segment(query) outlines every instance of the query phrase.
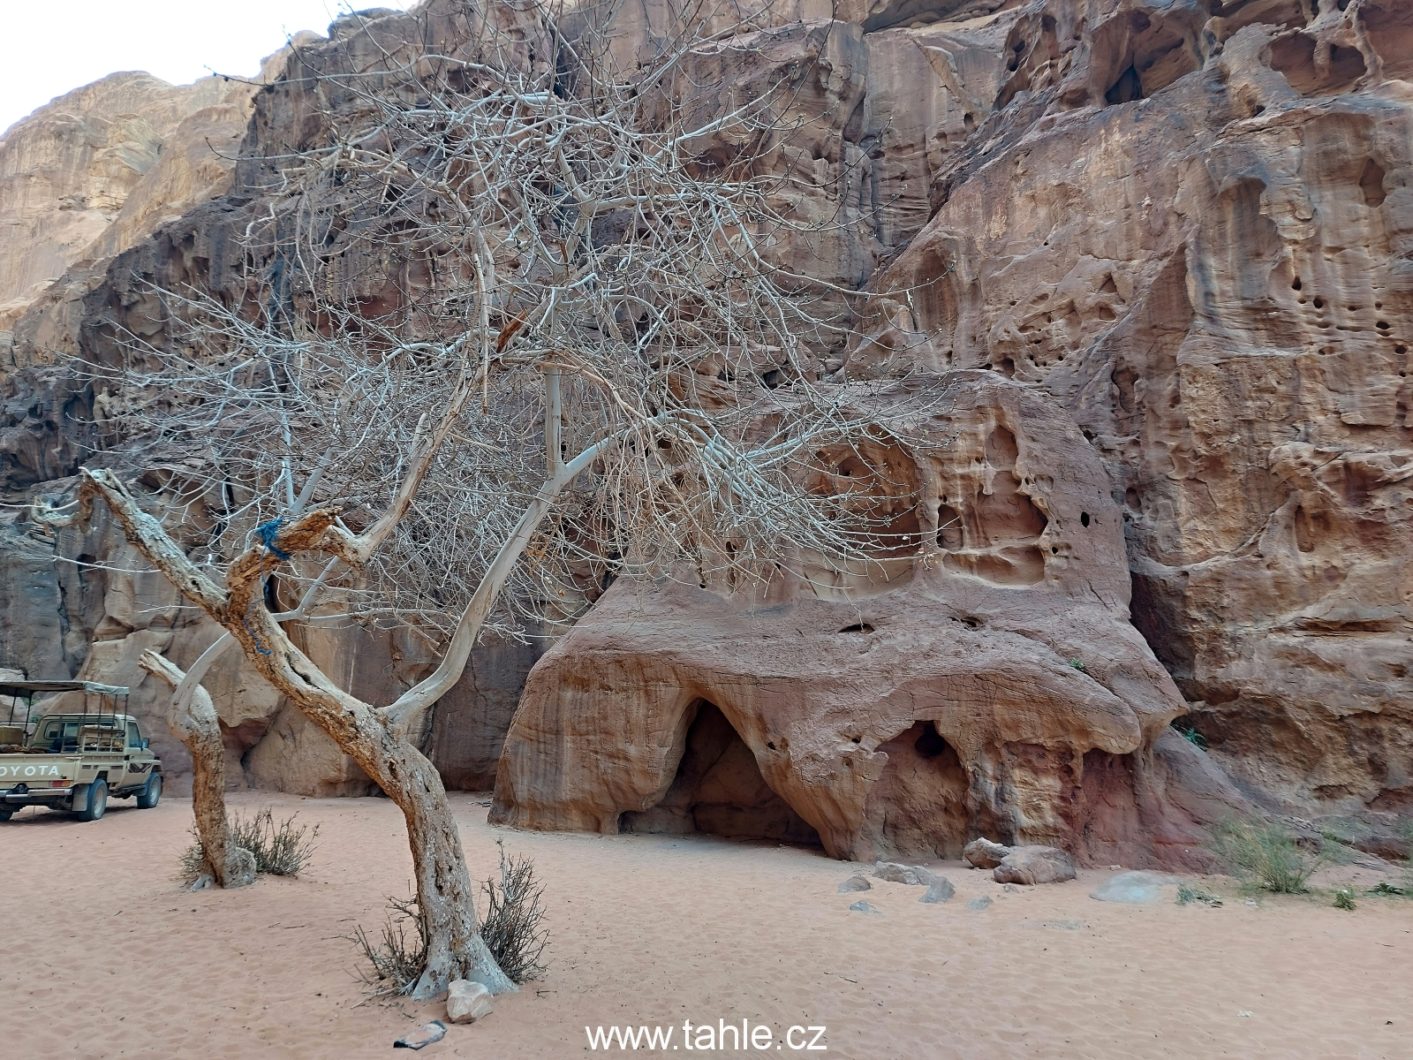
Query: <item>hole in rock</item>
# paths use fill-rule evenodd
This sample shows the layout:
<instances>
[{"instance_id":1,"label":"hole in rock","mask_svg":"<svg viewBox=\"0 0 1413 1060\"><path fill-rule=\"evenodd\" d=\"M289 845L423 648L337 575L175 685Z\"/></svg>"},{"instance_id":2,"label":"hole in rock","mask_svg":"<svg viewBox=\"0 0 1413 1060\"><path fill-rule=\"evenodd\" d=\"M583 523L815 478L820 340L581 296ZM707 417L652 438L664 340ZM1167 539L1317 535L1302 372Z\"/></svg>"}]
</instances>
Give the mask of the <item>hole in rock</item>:
<instances>
[{"instance_id":1,"label":"hole in rock","mask_svg":"<svg viewBox=\"0 0 1413 1060\"><path fill-rule=\"evenodd\" d=\"M1326 94L1344 91L1367 72L1363 56L1355 49L1337 45L1330 46L1327 54L1317 55L1317 42L1308 34L1300 32L1277 39L1270 47L1270 66L1284 75L1294 89L1303 94Z\"/></svg>"},{"instance_id":2,"label":"hole in rock","mask_svg":"<svg viewBox=\"0 0 1413 1060\"><path fill-rule=\"evenodd\" d=\"M875 628L870 623L862 622L841 628L838 633L855 633L870 634L875 632Z\"/></svg>"},{"instance_id":3,"label":"hole in rock","mask_svg":"<svg viewBox=\"0 0 1413 1060\"><path fill-rule=\"evenodd\" d=\"M766 784L753 754L720 709L706 700L699 700L688 710L695 710L672 784L658 804L644 811L622 813L619 824L622 832L679 834L701 832L731 839L754 839L820 846L819 834Z\"/></svg>"},{"instance_id":4,"label":"hole in rock","mask_svg":"<svg viewBox=\"0 0 1413 1060\"><path fill-rule=\"evenodd\" d=\"M1118 77L1105 94L1105 100L1110 105L1116 105L1140 100L1144 98L1141 79L1138 72L1134 66L1130 64Z\"/></svg>"},{"instance_id":5,"label":"hole in rock","mask_svg":"<svg viewBox=\"0 0 1413 1060\"><path fill-rule=\"evenodd\" d=\"M923 724L923 728L915 743L914 748L920 757L927 759L935 758L943 754L947 749L947 745L937 729L934 721L928 721Z\"/></svg>"},{"instance_id":6,"label":"hole in rock","mask_svg":"<svg viewBox=\"0 0 1413 1060\"><path fill-rule=\"evenodd\" d=\"M940 547L953 551L962 548L964 544L963 525L960 515L956 510L945 504L940 504L938 511L938 523L937 542Z\"/></svg>"},{"instance_id":7,"label":"hole in rock","mask_svg":"<svg viewBox=\"0 0 1413 1060\"><path fill-rule=\"evenodd\" d=\"M890 854L924 857L932 854L943 857L957 858L968 839L967 776L956 750L944 740L933 721L921 719L877 748L887 756L887 761L868 794L865 816L881 834L881 846Z\"/></svg>"},{"instance_id":8,"label":"hole in rock","mask_svg":"<svg viewBox=\"0 0 1413 1060\"><path fill-rule=\"evenodd\" d=\"M1090 515L1086 512L1082 512L1080 518L1081 525L1084 527L1088 527L1090 525L1091 519Z\"/></svg>"}]
</instances>

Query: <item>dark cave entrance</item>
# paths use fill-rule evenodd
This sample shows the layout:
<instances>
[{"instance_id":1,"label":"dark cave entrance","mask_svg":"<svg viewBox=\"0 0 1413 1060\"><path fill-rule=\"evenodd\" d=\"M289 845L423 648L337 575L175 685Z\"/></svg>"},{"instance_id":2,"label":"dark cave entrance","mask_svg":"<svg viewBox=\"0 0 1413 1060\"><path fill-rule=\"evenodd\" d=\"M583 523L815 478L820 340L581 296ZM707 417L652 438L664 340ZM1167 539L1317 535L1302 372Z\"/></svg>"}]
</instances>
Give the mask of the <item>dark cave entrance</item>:
<instances>
[{"instance_id":1,"label":"dark cave entrance","mask_svg":"<svg viewBox=\"0 0 1413 1060\"><path fill-rule=\"evenodd\" d=\"M917 720L910 727L877 748L889 756L881 774L870 790L865 814L883 849L893 856L958 858L968 838L970 824L967 806L968 778L957 752L942 736L932 720Z\"/></svg>"},{"instance_id":2,"label":"dark cave entrance","mask_svg":"<svg viewBox=\"0 0 1413 1060\"><path fill-rule=\"evenodd\" d=\"M753 754L717 706L699 699L687 734L684 751L671 786L658 804L642 812L625 812L620 819L621 832L681 834L699 832L736 840L765 840L820 847L818 833L766 784Z\"/></svg>"}]
</instances>

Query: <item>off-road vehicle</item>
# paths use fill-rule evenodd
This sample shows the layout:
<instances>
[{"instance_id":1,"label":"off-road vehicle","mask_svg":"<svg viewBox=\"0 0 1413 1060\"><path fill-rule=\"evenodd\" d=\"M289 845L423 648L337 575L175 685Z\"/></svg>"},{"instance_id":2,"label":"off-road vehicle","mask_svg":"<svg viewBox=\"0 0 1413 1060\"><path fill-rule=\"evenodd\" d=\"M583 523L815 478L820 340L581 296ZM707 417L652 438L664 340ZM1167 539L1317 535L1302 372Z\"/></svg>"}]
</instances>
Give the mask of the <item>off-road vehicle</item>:
<instances>
[{"instance_id":1,"label":"off-road vehicle","mask_svg":"<svg viewBox=\"0 0 1413 1060\"><path fill-rule=\"evenodd\" d=\"M84 821L101 819L111 798L135 798L138 808L154 808L160 799L163 781L160 763L133 717L116 709L120 700L125 707L128 689L82 681L0 681L0 703L10 696L9 722L0 724L0 823L27 806L40 805L73 813ZM85 710L32 716L32 699L37 693L83 691Z\"/></svg>"}]
</instances>

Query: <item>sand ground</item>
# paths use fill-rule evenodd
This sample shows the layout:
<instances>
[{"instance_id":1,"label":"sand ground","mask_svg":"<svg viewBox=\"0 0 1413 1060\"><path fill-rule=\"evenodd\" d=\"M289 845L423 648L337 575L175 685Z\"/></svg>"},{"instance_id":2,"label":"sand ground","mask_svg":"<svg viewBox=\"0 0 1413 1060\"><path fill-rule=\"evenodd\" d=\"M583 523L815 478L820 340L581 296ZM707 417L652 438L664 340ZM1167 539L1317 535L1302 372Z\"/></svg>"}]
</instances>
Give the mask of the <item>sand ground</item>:
<instances>
[{"instance_id":1,"label":"sand ground","mask_svg":"<svg viewBox=\"0 0 1413 1060\"><path fill-rule=\"evenodd\" d=\"M556 1058L588 1055L586 1025L674 1025L681 1053L681 1022L767 1024L778 1039L792 1026L822 1026L825 1051L691 1050L697 1056L789 1055L858 1058L1031 1057L1413 1057L1413 901L1368 898L1351 914L1314 899L1263 899L1254 906L1228 888L1224 907L1113 905L1087 897L1108 872L1087 872L1073 883L1007 892L982 872L941 865L958 890L949 904L920 905L918 888L879 882L865 896L835 892L852 868L806 850L687 837L549 835L489 828L483 797L456 795L453 802L474 874L491 873L498 836L514 851L532 856L546 881L551 941L549 972L474 1026L455 1026L424 1057ZM384 799L313 800L249 793L232 797L240 811L266 806L320 826L319 851L297 880L264 878L250 889L188 893L172 878L191 823L189 806L175 797L148 812L120 803L94 825L31 809L0 828L0 1057L352 1057L390 1056L393 1039L440 1013L439 1006L365 1001L348 932L379 927L386 897L410 892L410 865L400 813ZM848 910L862 896L882 911L877 916ZM994 899L985 910L967 907L981 895Z\"/></svg>"}]
</instances>

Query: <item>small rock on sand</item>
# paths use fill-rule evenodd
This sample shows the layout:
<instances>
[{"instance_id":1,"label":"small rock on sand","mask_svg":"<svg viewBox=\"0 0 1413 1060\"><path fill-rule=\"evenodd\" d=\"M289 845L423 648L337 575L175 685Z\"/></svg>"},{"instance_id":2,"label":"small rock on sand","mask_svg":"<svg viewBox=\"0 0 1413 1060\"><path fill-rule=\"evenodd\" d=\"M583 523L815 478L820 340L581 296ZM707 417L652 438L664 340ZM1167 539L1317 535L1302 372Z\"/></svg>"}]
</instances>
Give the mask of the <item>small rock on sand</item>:
<instances>
[{"instance_id":1,"label":"small rock on sand","mask_svg":"<svg viewBox=\"0 0 1413 1060\"><path fill-rule=\"evenodd\" d=\"M860 874L855 874L839 884L837 889L838 893L844 893L866 891L872 888L870 881L865 877Z\"/></svg>"},{"instance_id":2,"label":"small rock on sand","mask_svg":"<svg viewBox=\"0 0 1413 1060\"><path fill-rule=\"evenodd\" d=\"M491 992L482 984L464 979L453 981L450 985L447 1000L447 1015L450 1022L456 1024L473 1023L493 1012L493 1001Z\"/></svg>"},{"instance_id":3,"label":"small rock on sand","mask_svg":"<svg viewBox=\"0 0 1413 1060\"><path fill-rule=\"evenodd\" d=\"M1095 900L1128 904L1155 904L1168 898L1168 890L1177 886L1178 878L1164 873L1138 870L1119 873L1107 880L1093 891L1090 896Z\"/></svg>"},{"instance_id":4,"label":"small rock on sand","mask_svg":"<svg viewBox=\"0 0 1413 1060\"><path fill-rule=\"evenodd\" d=\"M1075 879L1076 873L1072 858L1064 851L1050 846L1024 846L1012 848L993 872L993 877L997 882L1030 885L1060 882Z\"/></svg>"},{"instance_id":5,"label":"small rock on sand","mask_svg":"<svg viewBox=\"0 0 1413 1060\"><path fill-rule=\"evenodd\" d=\"M945 877L934 876L923 895L918 900L924 903L934 903L945 902L951 899L955 893L955 888Z\"/></svg>"},{"instance_id":6,"label":"small rock on sand","mask_svg":"<svg viewBox=\"0 0 1413 1060\"><path fill-rule=\"evenodd\" d=\"M981 896L968 901L967 906L968 909L978 911L987 909L993 904L993 900L988 896Z\"/></svg>"},{"instance_id":7,"label":"small rock on sand","mask_svg":"<svg viewBox=\"0 0 1413 1060\"><path fill-rule=\"evenodd\" d=\"M872 915L881 915L881 910L864 900L860 900L853 903L849 906L850 910Z\"/></svg>"},{"instance_id":8,"label":"small rock on sand","mask_svg":"<svg viewBox=\"0 0 1413 1060\"><path fill-rule=\"evenodd\" d=\"M938 877L928 869L918 866L879 861L875 864L873 876L885 881L913 885L930 886Z\"/></svg>"}]
</instances>

